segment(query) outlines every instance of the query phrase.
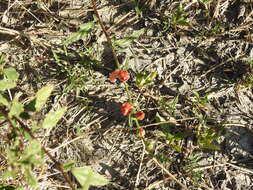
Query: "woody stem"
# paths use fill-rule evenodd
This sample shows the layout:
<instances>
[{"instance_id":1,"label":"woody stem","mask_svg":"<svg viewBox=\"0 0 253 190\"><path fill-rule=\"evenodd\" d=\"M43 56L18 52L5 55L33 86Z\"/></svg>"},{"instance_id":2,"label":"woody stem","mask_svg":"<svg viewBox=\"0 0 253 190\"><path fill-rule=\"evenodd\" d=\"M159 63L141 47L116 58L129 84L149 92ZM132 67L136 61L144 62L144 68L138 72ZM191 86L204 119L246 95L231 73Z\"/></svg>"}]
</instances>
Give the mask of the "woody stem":
<instances>
[{"instance_id":1,"label":"woody stem","mask_svg":"<svg viewBox=\"0 0 253 190\"><path fill-rule=\"evenodd\" d=\"M106 37L108 43L111 49L113 57L115 61L117 68L120 69L120 66L119 61L117 57L116 53L113 47L111 39L106 29L104 24L103 23L101 18L98 12L96 5L96 0L92 0L92 3L93 9L95 13L99 23L102 29L102 30Z\"/></svg>"}]
</instances>

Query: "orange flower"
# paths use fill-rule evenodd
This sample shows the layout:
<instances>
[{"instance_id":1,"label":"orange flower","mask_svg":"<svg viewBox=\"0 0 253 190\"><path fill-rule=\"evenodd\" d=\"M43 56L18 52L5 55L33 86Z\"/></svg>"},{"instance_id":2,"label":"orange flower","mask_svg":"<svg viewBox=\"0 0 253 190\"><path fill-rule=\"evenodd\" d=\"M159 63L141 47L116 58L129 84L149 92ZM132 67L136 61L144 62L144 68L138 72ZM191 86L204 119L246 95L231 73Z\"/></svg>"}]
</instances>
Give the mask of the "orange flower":
<instances>
[{"instance_id":1,"label":"orange flower","mask_svg":"<svg viewBox=\"0 0 253 190\"><path fill-rule=\"evenodd\" d=\"M145 130L142 128L141 127L138 131L138 134L140 137L144 137L145 135Z\"/></svg>"},{"instance_id":2,"label":"orange flower","mask_svg":"<svg viewBox=\"0 0 253 190\"><path fill-rule=\"evenodd\" d=\"M123 82L127 82L125 81L129 80L130 76L128 71L126 70L120 70L118 76L119 81Z\"/></svg>"},{"instance_id":3,"label":"orange flower","mask_svg":"<svg viewBox=\"0 0 253 190\"><path fill-rule=\"evenodd\" d=\"M128 103L125 103L121 106L120 110L123 116L124 115L125 116L130 114L133 109L133 106L132 105Z\"/></svg>"},{"instance_id":4,"label":"orange flower","mask_svg":"<svg viewBox=\"0 0 253 190\"><path fill-rule=\"evenodd\" d=\"M136 113L135 116L138 120L143 120L145 117L145 113L142 111L140 111Z\"/></svg>"},{"instance_id":5,"label":"orange flower","mask_svg":"<svg viewBox=\"0 0 253 190\"><path fill-rule=\"evenodd\" d=\"M127 82L125 81L129 80L130 76L128 71L126 70L119 70L117 71L113 71L113 72L109 74L109 80L113 83L117 82L116 81L117 78L120 82Z\"/></svg>"}]
</instances>

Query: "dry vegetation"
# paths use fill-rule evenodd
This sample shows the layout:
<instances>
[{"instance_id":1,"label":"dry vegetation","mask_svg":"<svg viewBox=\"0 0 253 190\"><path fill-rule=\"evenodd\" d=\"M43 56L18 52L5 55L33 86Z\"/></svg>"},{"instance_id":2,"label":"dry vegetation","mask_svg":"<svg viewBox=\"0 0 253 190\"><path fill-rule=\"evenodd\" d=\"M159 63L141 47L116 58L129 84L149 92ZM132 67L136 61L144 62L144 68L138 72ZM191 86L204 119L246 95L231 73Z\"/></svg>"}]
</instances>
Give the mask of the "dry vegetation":
<instances>
[{"instance_id":1,"label":"dry vegetation","mask_svg":"<svg viewBox=\"0 0 253 190\"><path fill-rule=\"evenodd\" d=\"M76 166L91 166L93 170L104 176L110 181L108 185L89 189L151 189L227 189L240 190L253 189L253 90L253 0L97 0L96 7L109 37L102 30L94 11L91 0L0 0L0 56L5 58L5 68L14 67L20 75L15 88L2 93L5 98L11 101L16 93L21 93L20 102L26 104L31 96L44 86L54 83L55 87L44 108L27 120L21 118L22 122L29 128L42 121L48 112L63 107L68 107L64 116L53 129L36 128L36 137L58 162L64 163L73 160ZM50 190L55 189L68 189L69 185L58 170L55 163L46 156L46 163L32 170L38 181L38 187L34 188L28 185L21 171L15 178L0 178L0 189L4 189L1 184L28 189ZM145 138L140 138L136 133L136 125L129 126L129 118L120 114L120 105L128 100L123 83L111 83L108 79L109 74L117 68L112 50L116 53L119 64L131 74L127 83L131 96L145 114L145 119L139 122L140 126L146 130ZM13 142L12 130L9 122L0 117L0 176L5 172L9 164L8 156L6 151ZM157 77L141 87L135 84L144 73L154 73ZM69 173L70 179L76 189L81 184ZM28 140L23 138L21 150L28 144Z\"/></svg>"}]
</instances>

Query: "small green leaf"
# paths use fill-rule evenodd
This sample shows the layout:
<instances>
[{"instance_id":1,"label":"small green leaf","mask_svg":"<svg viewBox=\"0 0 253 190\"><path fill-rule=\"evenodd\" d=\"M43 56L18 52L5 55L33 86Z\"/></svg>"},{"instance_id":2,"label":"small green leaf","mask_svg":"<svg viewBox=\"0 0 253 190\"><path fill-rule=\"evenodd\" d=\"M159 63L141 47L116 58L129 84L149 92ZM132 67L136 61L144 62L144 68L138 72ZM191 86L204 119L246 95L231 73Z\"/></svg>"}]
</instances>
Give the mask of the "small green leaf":
<instances>
[{"instance_id":1,"label":"small green leaf","mask_svg":"<svg viewBox=\"0 0 253 190\"><path fill-rule=\"evenodd\" d=\"M23 104L19 103L19 96L22 94L19 94L15 95L15 96L11 104L9 115L10 117L15 116L19 117L20 114L24 111Z\"/></svg>"},{"instance_id":2,"label":"small green leaf","mask_svg":"<svg viewBox=\"0 0 253 190\"><path fill-rule=\"evenodd\" d=\"M220 147L211 143L206 143L208 144L203 144L201 147L201 148L213 150L220 150Z\"/></svg>"},{"instance_id":3,"label":"small green leaf","mask_svg":"<svg viewBox=\"0 0 253 190\"><path fill-rule=\"evenodd\" d=\"M15 69L15 68L7 68L3 70L3 72L9 80L17 80L19 76L19 72L18 74L16 70Z\"/></svg>"},{"instance_id":4,"label":"small green leaf","mask_svg":"<svg viewBox=\"0 0 253 190\"><path fill-rule=\"evenodd\" d=\"M18 102L13 102L11 106L9 114L11 118L11 116L18 116L24 111L23 106L23 105Z\"/></svg>"},{"instance_id":5,"label":"small green leaf","mask_svg":"<svg viewBox=\"0 0 253 190\"><path fill-rule=\"evenodd\" d=\"M30 167L29 166L25 168L25 174L27 182L30 186L35 188L36 187L38 186L38 183L36 179L33 175Z\"/></svg>"},{"instance_id":6,"label":"small green leaf","mask_svg":"<svg viewBox=\"0 0 253 190\"><path fill-rule=\"evenodd\" d=\"M54 112L49 112L46 116L43 122L42 127L47 129L50 128L54 127L57 123L63 116L67 109L66 107L62 108L61 108Z\"/></svg>"},{"instance_id":7,"label":"small green leaf","mask_svg":"<svg viewBox=\"0 0 253 190\"><path fill-rule=\"evenodd\" d=\"M54 85L48 85L39 90L36 94L36 101L35 105L36 111L39 111L46 102L54 88Z\"/></svg>"},{"instance_id":8,"label":"small green leaf","mask_svg":"<svg viewBox=\"0 0 253 190\"><path fill-rule=\"evenodd\" d=\"M0 54L0 72L1 70L1 69L4 65L5 61L5 57L4 56Z\"/></svg>"},{"instance_id":9,"label":"small green leaf","mask_svg":"<svg viewBox=\"0 0 253 190\"><path fill-rule=\"evenodd\" d=\"M28 111L35 112L36 110L35 106L36 104L36 98L31 99L27 104L26 103L24 107L25 111L27 111L30 112Z\"/></svg>"},{"instance_id":10,"label":"small green leaf","mask_svg":"<svg viewBox=\"0 0 253 190\"><path fill-rule=\"evenodd\" d=\"M149 73L141 74L142 73L137 74L136 79L136 86L140 88L151 84L153 82L157 75L157 72L153 72Z\"/></svg>"},{"instance_id":11,"label":"small green leaf","mask_svg":"<svg viewBox=\"0 0 253 190\"><path fill-rule=\"evenodd\" d=\"M12 81L13 80L3 79L5 80L0 80L0 91L3 91L16 87L16 82Z\"/></svg>"},{"instance_id":12,"label":"small green leaf","mask_svg":"<svg viewBox=\"0 0 253 190\"><path fill-rule=\"evenodd\" d=\"M178 152L181 152L182 151L182 147L178 145L174 145L176 146L173 146L174 150Z\"/></svg>"},{"instance_id":13,"label":"small green leaf","mask_svg":"<svg viewBox=\"0 0 253 190\"><path fill-rule=\"evenodd\" d=\"M81 25L79 30L75 33L70 36L64 43L65 46L66 44L66 46L71 43L79 40L84 38L90 33L91 33L94 28L94 26L95 26L93 22L91 22Z\"/></svg>"},{"instance_id":14,"label":"small green leaf","mask_svg":"<svg viewBox=\"0 0 253 190\"><path fill-rule=\"evenodd\" d=\"M27 120L31 118L29 114L30 113L24 112L23 112L18 116L25 120Z\"/></svg>"},{"instance_id":15,"label":"small green leaf","mask_svg":"<svg viewBox=\"0 0 253 190\"><path fill-rule=\"evenodd\" d=\"M157 111L155 118L156 122L165 122L166 121ZM160 125L162 128L168 126L168 125L169 124L165 123Z\"/></svg>"},{"instance_id":16,"label":"small green leaf","mask_svg":"<svg viewBox=\"0 0 253 190\"><path fill-rule=\"evenodd\" d=\"M139 29L141 30L137 30L132 33L129 37L129 38L133 39L137 39L138 38L144 33L144 29Z\"/></svg>"},{"instance_id":17,"label":"small green leaf","mask_svg":"<svg viewBox=\"0 0 253 190\"><path fill-rule=\"evenodd\" d=\"M94 172L90 167L86 166L84 167L74 168L72 169L72 173L76 178L78 181L82 186L82 190L88 190L88 189L90 185L97 186L102 186L107 184L108 182L108 180L106 178L99 174Z\"/></svg>"},{"instance_id":18,"label":"small green leaf","mask_svg":"<svg viewBox=\"0 0 253 190\"><path fill-rule=\"evenodd\" d=\"M33 166L42 165L44 162L44 160L42 156L43 155L43 151L42 151L40 142L34 139L31 139L29 144L26 148L20 159L19 158L18 163L26 167Z\"/></svg>"},{"instance_id":19,"label":"small green leaf","mask_svg":"<svg viewBox=\"0 0 253 190\"><path fill-rule=\"evenodd\" d=\"M63 164L63 169L66 171L68 171L72 169L75 164L75 161L69 161Z\"/></svg>"},{"instance_id":20,"label":"small green leaf","mask_svg":"<svg viewBox=\"0 0 253 190\"><path fill-rule=\"evenodd\" d=\"M140 29L142 30L137 30L133 32L130 36L125 37L121 39L115 40L117 39L112 39L112 42L114 47L124 48L130 45L134 39L135 39L139 38L142 33L143 35L144 29Z\"/></svg>"},{"instance_id":21,"label":"small green leaf","mask_svg":"<svg viewBox=\"0 0 253 190\"><path fill-rule=\"evenodd\" d=\"M0 104L2 104L7 107L9 107L9 103L7 99L5 99L0 93Z\"/></svg>"},{"instance_id":22,"label":"small green leaf","mask_svg":"<svg viewBox=\"0 0 253 190\"><path fill-rule=\"evenodd\" d=\"M32 139L26 149L26 155L30 156L33 155L34 155L41 152L41 145L39 141L33 139L33 141Z\"/></svg>"}]
</instances>

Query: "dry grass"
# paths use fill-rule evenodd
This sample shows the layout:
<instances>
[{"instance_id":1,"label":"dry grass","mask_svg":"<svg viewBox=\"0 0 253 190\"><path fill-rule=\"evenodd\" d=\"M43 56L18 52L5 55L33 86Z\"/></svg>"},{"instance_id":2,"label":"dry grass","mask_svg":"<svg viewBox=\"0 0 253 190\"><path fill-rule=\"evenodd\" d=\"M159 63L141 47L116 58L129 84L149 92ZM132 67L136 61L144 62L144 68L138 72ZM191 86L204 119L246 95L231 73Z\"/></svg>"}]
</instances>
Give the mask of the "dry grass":
<instances>
[{"instance_id":1,"label":"dry grass","mask_svg":"<svg viewBox=\"0 0 253 190\"><path fill-rule=\"evenodd\" d=\"M27 96L33 95L44 85L52 83L57 86L43 111L34 119L40 121L47 111L63 106L69 107L67 113L54 129L40 132L39 137L41 141L57 159L63 162L75 160L79 166L90 165L98 172L106 176L111 182L108 186L93 189L180 189L184 186L188 189L249 189L253 188L252 173L253 131L252 70L249 63L253 58L253 41L252 37L253 27L253 2L249 0L222 0L200 3L204 1L187 1L153 0L149 1L97 0L98 11L111 39L129 36L133 31L144 29L144 33L127 47L116 52L120 64L128 63L131 78L128 82L130 90L142 109L146 111L146 119L140 123L146 130L145 140L154 145L152 156L145 153L144 146L149 146L136 136L136 130L129 128L127 119L120 115L119 108L127 99L120 84L111 84L108 80L108 74L115 69L115 62L106 38L99 24L85 39L77 41L64 48L63 42L73 33L77 31L80 25L95 20L91 1L71 0L58 1L54 0L23 1L19 0L1 0L0 5L0 51L6 58L8 66L16 67L20 74L19 84L16 91L21 91L25 102ZM46 165L34 171L39 180L40 189L67 189L67 185L51 161L47 160ZM225 126L225 133L215 143L220 145L220 150L201 149L197 144L196 133L201 126L217 129L220 125ZM184 138L173 145L181 146L183 151L179 152L166 143L166 139L159 135L161 131L160 126L165 123L171 124L174 132L184 132ZM134 85L136 74L143 72L157 72L157 79L147 89L137 89ZM0 173L4 171L7 163L5 152L6 143L0 143ZM19 185L29 189L21 175L16 179L0 180L0 184ZM197 101L195 91L202 97L209 97L206 106ZM174 107L170 108L164 104L172 101L177 97L179 98ZM167 121L160 123L154 119L157 112ZM6 126L0 129L2 135L1 142L6 142L4 138L7 130ZM15 92L13 89L8 95L10 99Z\"/></svg>"}]
</instances>

